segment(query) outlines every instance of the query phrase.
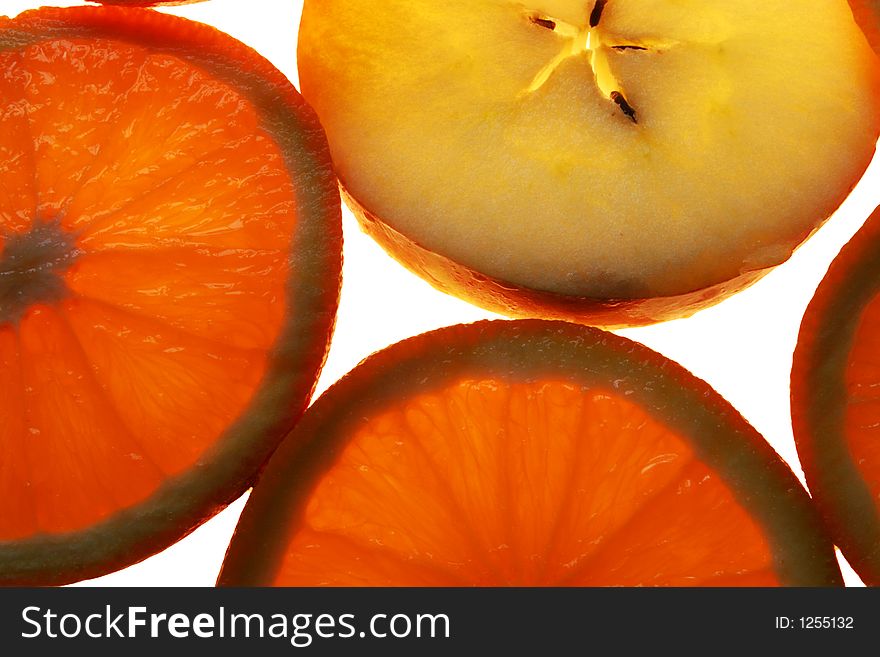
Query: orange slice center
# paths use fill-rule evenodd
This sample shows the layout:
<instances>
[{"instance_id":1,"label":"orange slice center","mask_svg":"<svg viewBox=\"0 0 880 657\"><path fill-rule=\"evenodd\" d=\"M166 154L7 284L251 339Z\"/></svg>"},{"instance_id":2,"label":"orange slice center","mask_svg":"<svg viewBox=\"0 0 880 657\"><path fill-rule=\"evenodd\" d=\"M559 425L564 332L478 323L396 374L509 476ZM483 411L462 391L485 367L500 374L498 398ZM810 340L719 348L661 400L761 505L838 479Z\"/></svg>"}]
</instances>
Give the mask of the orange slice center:
<instances>
[{"instance_id":1,"label":"orange slice center","mask_svg":"<svg viewBox=\"0 0 880 657\"><path fill-rule=\"evenodd\" d=\"M61 276L75 260L79 252L75 245L75 237L61 227L58 220L45 223L36 223L27 232L4 235L0 239L0 318L0 324L17 324L28 307L32 304L57 302L69 293Z\"/></svg>"}]
</instances>

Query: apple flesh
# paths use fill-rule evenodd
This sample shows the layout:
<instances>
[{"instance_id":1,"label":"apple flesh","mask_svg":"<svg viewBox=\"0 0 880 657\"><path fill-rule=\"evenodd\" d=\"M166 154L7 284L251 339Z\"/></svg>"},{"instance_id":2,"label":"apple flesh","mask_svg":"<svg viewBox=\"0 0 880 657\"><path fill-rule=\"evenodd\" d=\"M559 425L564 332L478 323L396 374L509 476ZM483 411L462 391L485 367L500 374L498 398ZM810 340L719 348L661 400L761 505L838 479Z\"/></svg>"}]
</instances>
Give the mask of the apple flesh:
<instances>
[{"instance_id":1,"label":"apple flesh","mask_svg":"<svg viewBox=\"0 0 880 657\"><path fill-rule=\"evenodd\" d=\"M493 0L305 0L297 53L302 91L318 113L327 132L340 181L367 228L392 254L438 287L507 314L570 318L610 326L644 323L687 314L745 286L782 261L839 206L870 162L880 128L880 67L845 0L806 0L796 3L713 0L534 0L533 5Z\"/></svg>"}]
</instances>

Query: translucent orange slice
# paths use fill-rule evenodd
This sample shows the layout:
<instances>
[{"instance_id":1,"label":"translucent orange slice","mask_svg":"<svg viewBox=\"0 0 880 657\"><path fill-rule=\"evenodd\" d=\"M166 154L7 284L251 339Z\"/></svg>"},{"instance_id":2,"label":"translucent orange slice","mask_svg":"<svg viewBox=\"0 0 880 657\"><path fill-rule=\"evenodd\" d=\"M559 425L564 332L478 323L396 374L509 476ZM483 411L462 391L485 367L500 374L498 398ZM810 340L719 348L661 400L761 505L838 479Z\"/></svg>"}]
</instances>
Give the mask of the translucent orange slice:
<instances>
[{"instance_id":1,"label":"translucent orange slice","mask_svg":"<svg viewBox=\"0 0 880 657\"><path fill-rule=\"evenodd\" d=\"M802 322L792 370L791 391L794 437L810 490L844 555L866 584L880 585L880 211L879 207L832 263L809 305Z\"/></svg>"},{"instance_id":2,"label":"translucent orange slice","mask_svg":"<svg viewBox=\"0 0 880 657\"><path fill-rule=\"evenodd\" d=\"M710 387L667 359L635 343L597 330L563 323L529 320L451 327L402 342L368 359L317 401L272 458L249 499L218 582L227 585L417 585L421 586L548 585L824 585L841 583L834 552L802 486L766 442Z\"/></svg>"},{"instance_id":3,"label":"translucent orange slice","mask_svg":"<svg viewBox=\"0 0 880 657\"><path fill-rule=\"evenodd\" d=\"M140 559L178 539L241 493L307 404L327 348L338 294L341 254L339 201L322 131L312 113L283 75L250 49L212 28L145 10L82 8L40 10L0 21L0 414L0 583L60 583L100 574Z\"/></svg>"}]
</instances>

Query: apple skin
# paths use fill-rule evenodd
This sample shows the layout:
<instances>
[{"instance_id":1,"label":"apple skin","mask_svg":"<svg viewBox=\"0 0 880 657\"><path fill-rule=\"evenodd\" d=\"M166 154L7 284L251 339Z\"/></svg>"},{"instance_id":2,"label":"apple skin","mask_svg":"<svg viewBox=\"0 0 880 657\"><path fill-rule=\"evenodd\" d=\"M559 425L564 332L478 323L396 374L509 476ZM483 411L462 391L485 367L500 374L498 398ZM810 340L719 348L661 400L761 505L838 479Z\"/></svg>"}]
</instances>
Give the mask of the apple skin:
<instances>
[{"instance_id":1,"label":"apple skin","mask_svg":"<svg viewBox=\"0 0 880 657\"><path fill-rule=\"evenodd\" d=\"M612 329L649 325L662 321L686 317L748 287L769 272L773 267L747 271L732 279L701 289L674 296L634 299L599 299L569 296L521 287L480 273L447 257L430 251L388 225L364 207L341 186L342 196L366 233L397 261L440 291L463 299L483 308L509 317L555 319Z\"/></svg>"},{"instance_id":2,"label":"apple skin","mask_svg":"<svg viewBox=\"0 0 880 657\"><path fill-rule=\"evenodd\" d=\"M876 53L880 56L880 0L849 0L850 5L855 19L858 24L865 34L870 44Z\"/></svg>"}]
</instances>

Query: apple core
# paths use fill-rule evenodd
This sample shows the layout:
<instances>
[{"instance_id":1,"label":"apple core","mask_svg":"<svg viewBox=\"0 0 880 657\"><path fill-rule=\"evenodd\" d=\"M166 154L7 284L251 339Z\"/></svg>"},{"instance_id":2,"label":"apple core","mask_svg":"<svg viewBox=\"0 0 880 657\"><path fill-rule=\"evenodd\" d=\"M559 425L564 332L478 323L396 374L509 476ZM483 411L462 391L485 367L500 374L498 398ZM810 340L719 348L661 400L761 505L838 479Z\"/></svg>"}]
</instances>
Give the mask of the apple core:
<instances>
[{"instance_id":1,"label":"apple core","mask_svg":"<svg viewBox=\"0 0 880 657\"><path fill-rule=\"evenodd\" d=\"M627 50L647 50L649 46L641 43L629 42L612 34L605 34L600 26L601 15L608 0L597 0L590 15L588 25L583 27L537 12L529 12L531 21L539 27L550 30L559 35L563 43L562 49L545 67L541 69L527 89L527 93L533 93L542 87L566 59L588 52L590 66L595 77L596 84L603 96L617 105L622 113L634 123L638 123L635 110L626 99L626 95L619 80L615 78L609 58L609 49L620 51ZM663 47L668 44L656 44L651 47Z\"/></svg>"}]
</instances>

